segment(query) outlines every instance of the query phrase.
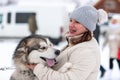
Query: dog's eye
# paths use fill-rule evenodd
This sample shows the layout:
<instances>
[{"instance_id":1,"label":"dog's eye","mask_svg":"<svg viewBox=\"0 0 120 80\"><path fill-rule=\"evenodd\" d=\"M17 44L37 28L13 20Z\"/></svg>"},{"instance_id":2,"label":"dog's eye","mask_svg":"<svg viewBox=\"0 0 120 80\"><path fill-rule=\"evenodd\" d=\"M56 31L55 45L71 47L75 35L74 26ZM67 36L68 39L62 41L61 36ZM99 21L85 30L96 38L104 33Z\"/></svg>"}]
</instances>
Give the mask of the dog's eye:
<instances>
[{"instance_id":1,"label":"dog's eye","mask_svg":"<svg viewBox=\"0 0 120 80\"><path fill-rule=\"evenodd\" d=\"M40 49L44 50L48 48L45 47L41 47Z\"/></svg>"}]
</instances>

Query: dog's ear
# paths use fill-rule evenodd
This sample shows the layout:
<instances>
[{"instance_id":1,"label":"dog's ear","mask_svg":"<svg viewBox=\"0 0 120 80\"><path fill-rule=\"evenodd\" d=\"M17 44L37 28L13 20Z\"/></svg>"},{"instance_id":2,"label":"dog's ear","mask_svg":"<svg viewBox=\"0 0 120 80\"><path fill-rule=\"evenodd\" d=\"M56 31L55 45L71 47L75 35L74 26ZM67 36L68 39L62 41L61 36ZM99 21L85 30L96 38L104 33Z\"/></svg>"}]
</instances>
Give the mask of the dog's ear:
<instances>
[{"instance_id":1,"label":"dog's ear","mask_svg":"<svg viewBox=\"0 0 120 80\"><path fill-rule=\"evenodd\" d=\"M18 48L17 51L21 51L25 52L26 51L24 47L20 47L22 48Z\"/></svg>"},{"instance_id":2,"label":"dog's ear","mask_svg":"<svg viewBox=\"0 0 120 80\"><path fill-rule=\"evenodd\" d=\"M52 42L47 38L45 38L47 43L49 46L53 46Z\"/></svg>"},{"instance_id":3,"label":"dog's ear","mask_svg":"<svg viewBox=\"0 0 120 80\"><path fill-rule=\"evenodd\" d=\"M26 44L28 44L24 41L23 41L21 42L20 42L17 48L17 51L24 52L28 51L26 49Z\"/></svg>"}]
</instances>

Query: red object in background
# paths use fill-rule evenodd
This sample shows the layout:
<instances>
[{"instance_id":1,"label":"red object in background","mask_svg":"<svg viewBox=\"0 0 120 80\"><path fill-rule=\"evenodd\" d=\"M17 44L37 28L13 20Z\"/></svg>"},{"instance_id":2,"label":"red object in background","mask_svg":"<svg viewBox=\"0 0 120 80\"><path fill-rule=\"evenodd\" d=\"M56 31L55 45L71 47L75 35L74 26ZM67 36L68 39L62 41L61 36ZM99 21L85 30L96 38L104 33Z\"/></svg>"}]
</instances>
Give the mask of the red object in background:
<instances>
[{"instance_id":1,"label":"red object in background","mask_svg":"<svg viewBox=\"0 0 120 80\"><path fill-rule=\"evenodd\" d=\"M118 50L118 58L120 61L120 47Z\"/></svg>"}]
</instances>

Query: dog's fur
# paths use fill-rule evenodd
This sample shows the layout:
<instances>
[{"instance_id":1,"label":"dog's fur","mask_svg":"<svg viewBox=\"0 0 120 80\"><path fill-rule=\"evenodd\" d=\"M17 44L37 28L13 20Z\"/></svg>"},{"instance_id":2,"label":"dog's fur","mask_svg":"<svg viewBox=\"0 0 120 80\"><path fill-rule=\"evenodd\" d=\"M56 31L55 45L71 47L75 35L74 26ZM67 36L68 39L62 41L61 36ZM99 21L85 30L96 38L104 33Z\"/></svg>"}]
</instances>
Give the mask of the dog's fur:
<instances>
[{"instance_id":1,"label":"dog's fur","mask_svg":"<svg viewBox=\"0 0 120 80\"><path fill-rule=\"evenodd\" d=\"M13 55L13 61L16 68L15 72L12 75L10 79L11 80L38 80L38 78L34 75L32 70L31 70L27 67L25 66L28 64L34 64L41 63L46 65L47 63L45 62L48 62L42 59L54 59L59 55L60 51L56 49L53 48L52 44L49 40L44 37L40 35L32 35L27 37L26 37L21 40L18 45L16 49L15 48L15 53Z\"/></svg>"}]
</instances>

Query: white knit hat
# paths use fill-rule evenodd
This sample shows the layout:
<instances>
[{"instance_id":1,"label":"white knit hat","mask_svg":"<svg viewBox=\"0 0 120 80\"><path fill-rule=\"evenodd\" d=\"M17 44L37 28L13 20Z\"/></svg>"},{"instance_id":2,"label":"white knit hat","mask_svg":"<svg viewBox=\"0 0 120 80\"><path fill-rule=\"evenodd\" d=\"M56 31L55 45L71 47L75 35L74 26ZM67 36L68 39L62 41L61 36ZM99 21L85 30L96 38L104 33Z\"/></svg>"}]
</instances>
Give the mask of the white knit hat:
<instances>
[{"instance_id":1,"label":"white knit hat","mask_svg":"<svg viewBox=\"0 0 120 80\"><path fill-rule=\"evenodd\" d=\"M70 18L72 18L79 22L81 24L85 26L88 30L92 32L93 31L96 29L96 25L98 22L102 23L108 20L107 17L108 19L107 14L103 9L100 9L98 10L92 6L83 6L81 7L80 7L76 9L71 13Z\"/></svg>"}]
</instances>

